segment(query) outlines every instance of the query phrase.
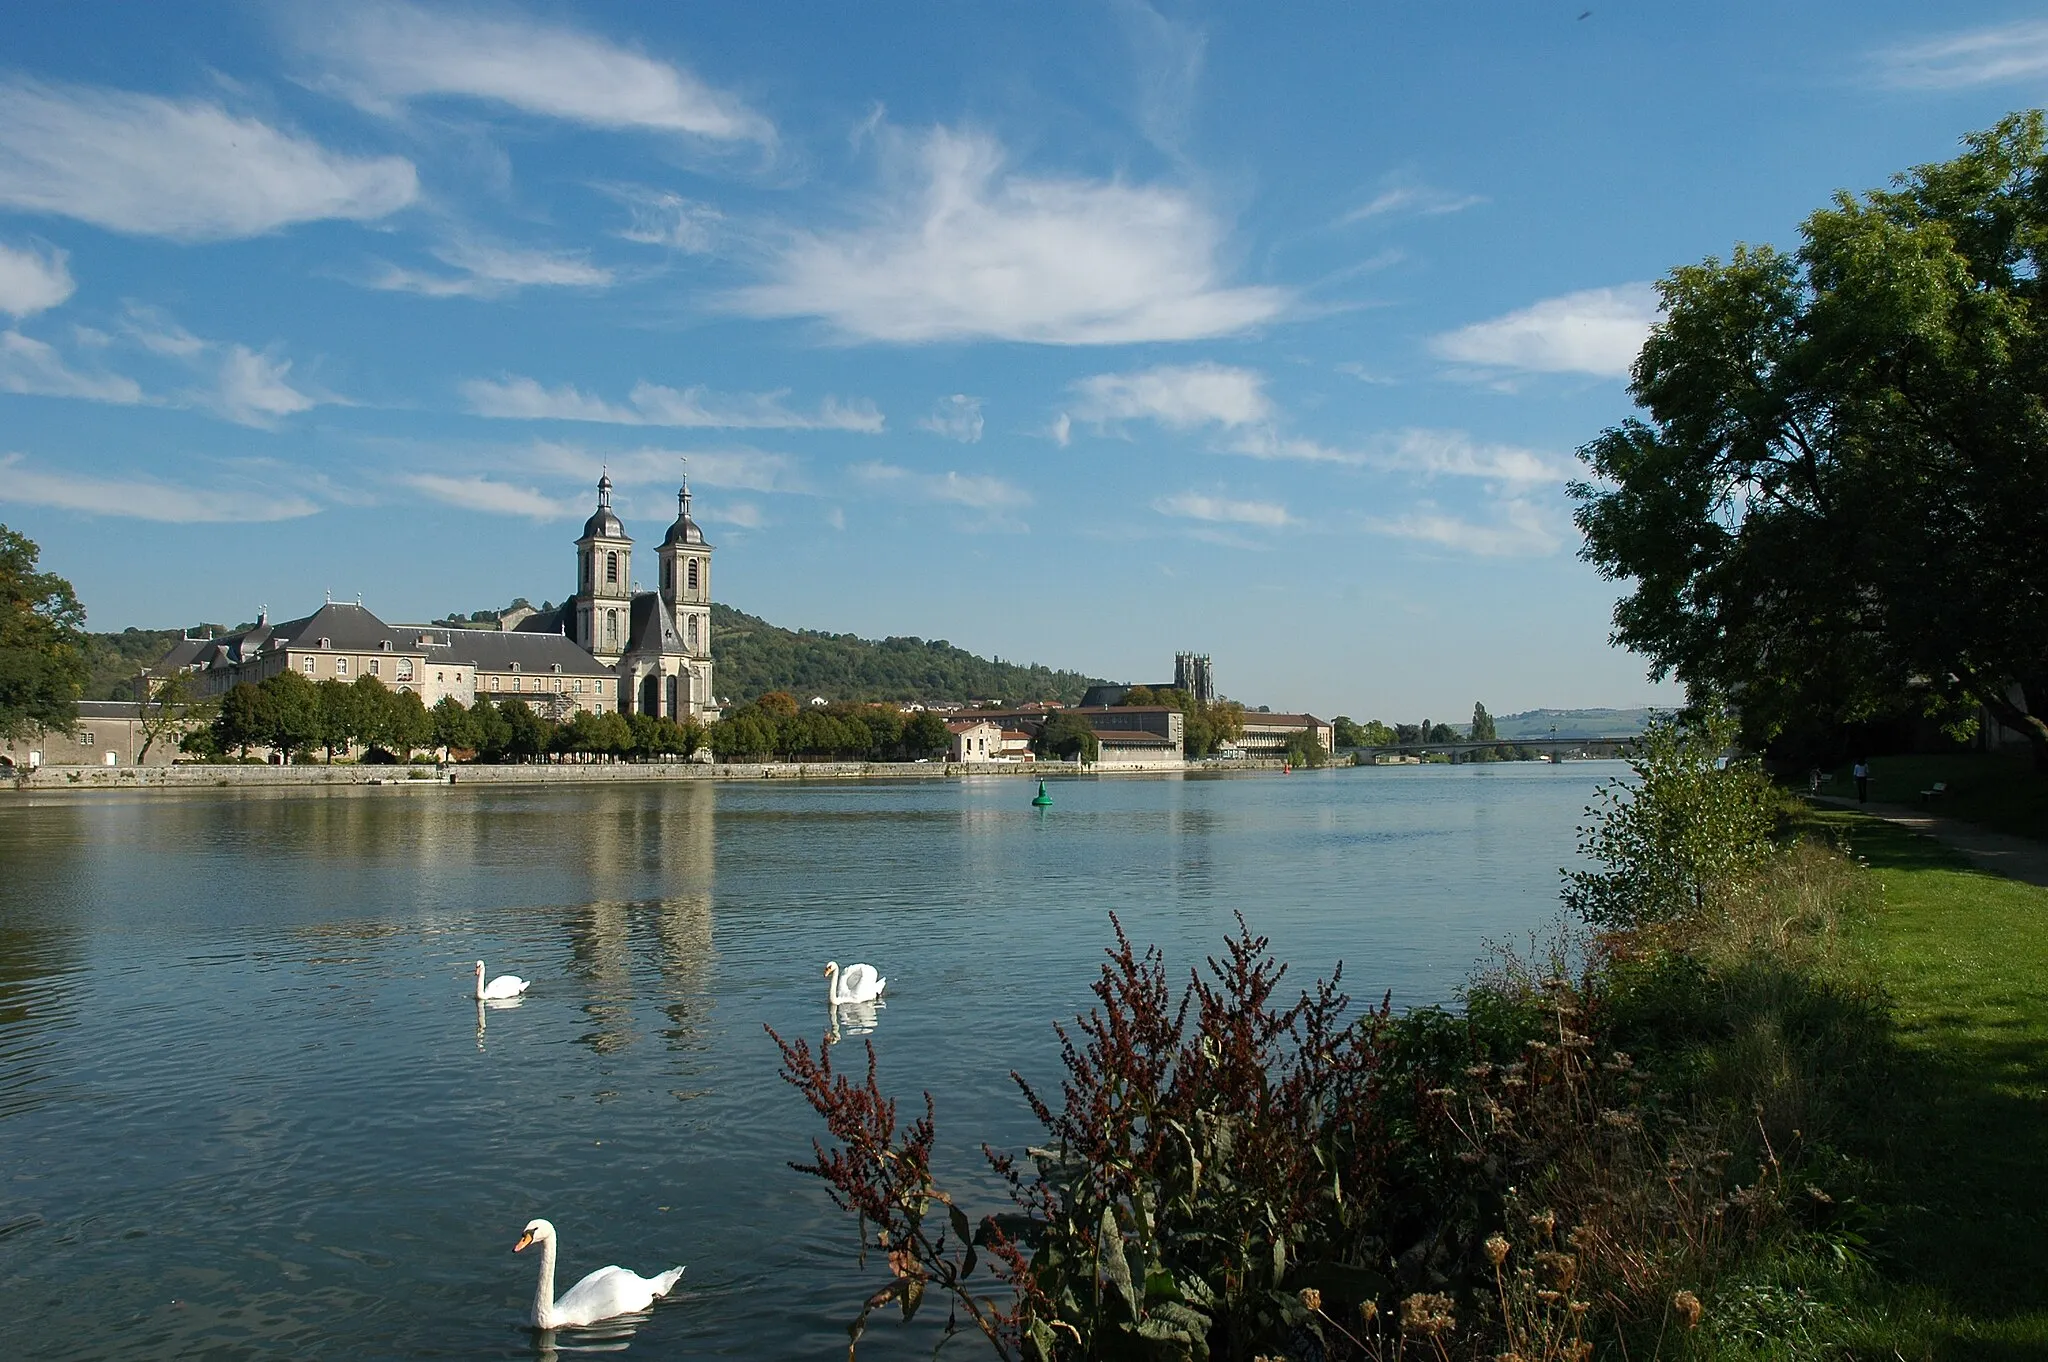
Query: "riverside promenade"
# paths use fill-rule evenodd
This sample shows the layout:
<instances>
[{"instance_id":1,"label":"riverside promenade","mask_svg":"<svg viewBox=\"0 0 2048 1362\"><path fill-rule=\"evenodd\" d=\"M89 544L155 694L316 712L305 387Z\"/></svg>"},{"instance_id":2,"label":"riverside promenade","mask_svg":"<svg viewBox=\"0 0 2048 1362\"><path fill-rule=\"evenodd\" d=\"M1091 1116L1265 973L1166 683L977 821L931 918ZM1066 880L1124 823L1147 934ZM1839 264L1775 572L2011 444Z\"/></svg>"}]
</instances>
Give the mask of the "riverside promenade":
<instances>
[{"instance_id":1,"label":"riverside promenade","mask_svg":"<svg viewBox=\"0 0 2048 1362\"><path fill-rule=\"evenodd\" d=\"M1852 798L1816 794L1805 796L1814 806L1860 813L1883 820L1932 839L1964 855L1975 867L2033 885L2048 887L2048 844L2022 837L1997 832L1957 819L1941 816L1924 807L1891 803L1859 803Z\"/></svg>"}]
</instances>

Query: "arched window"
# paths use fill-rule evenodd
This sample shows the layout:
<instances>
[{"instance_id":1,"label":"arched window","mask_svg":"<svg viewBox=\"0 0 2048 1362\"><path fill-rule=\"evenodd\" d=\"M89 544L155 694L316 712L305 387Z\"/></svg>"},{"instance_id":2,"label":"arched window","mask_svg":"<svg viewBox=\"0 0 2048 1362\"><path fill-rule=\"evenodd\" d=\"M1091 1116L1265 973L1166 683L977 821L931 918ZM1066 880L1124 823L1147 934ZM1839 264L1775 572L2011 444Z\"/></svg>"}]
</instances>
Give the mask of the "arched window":
<instances>
[{"instance_id":1,"label":"arched window","mask_svg":"<svg viewBox=\"0 0 2048 1362\"><path fill-rule=\"evenodd\" d=\"M687 571L687 583L689 591L694 592L699 589L699 569L698 560L694 559L689 560Z\"/></svg>"},{"instance_id":2,"label":"arched window","mask_svg":"<svg viewBox=\"0 0 2048 1362\"><path fill-rule=\"evenodd\" d=\"M688 619L686 629L687 647L694 651L699 647L699 624L697 616L691 615Z\"/></svg>"},{"instance_id":3,"label":"arched window","mask_svg":"<svg viewBox=\"0 0 2048 1362\"><path fill-rule=\"evenodd\" d=\"M674 585L673 576L673 560L664 560L662 564L662 584L664 589L672 590Z\"/></svg>"},{"instance_id":4,"label":"arched window","mask_svg":"<svg viewBox=\"0 0 2048 1362\"><path fill-rule=\"evenodd\" d=\"M615 584L619 579L619 569L618 554L614 552L606 552L606 584Z\"/></svg>"},{"instance_id":5,"label":"arched window","mask_svg":"<svg viewBox=\"0 0 2048 1362\"><path fill-rule=\"evenodd\" d=\"M606 611L608 644L617 645L619 637L619 622L618 611Z\"/></svg>"}]
</instances>

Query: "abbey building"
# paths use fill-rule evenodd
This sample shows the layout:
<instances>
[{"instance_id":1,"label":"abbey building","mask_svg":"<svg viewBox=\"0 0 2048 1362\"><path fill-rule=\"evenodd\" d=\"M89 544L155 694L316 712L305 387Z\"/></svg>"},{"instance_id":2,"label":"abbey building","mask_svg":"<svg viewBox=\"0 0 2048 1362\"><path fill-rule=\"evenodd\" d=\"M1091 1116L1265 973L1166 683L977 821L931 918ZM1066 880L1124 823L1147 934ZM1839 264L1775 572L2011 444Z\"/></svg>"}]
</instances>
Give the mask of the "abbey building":
<instances>
[{"instance_id":1,"label":"abbey building","mask_svg":"<svg viewBox=\"0 0 2048 1362\"><path fill-rule=\"evenodd\" d=\"M415 691L429 708L450 695L466 705L483 696L498 701L518 698L551 717L565 718L577 711L639 713L707 722L718 717L711 654L711 546L690 514L691 496L686 484L678 489L678 515L658 547L659 589L635 592L632 571L633 542L613 508L609 476L598 483L596 508L576 542L576 591L557 609L508 613L495 629L386 624L360 604L328 602L310 616L273 625L265 615L252 628L225 636L182 640L149 671L156 677L183 670L193 676L201 695L221 694L242 682L259 682L290 668L315 681L373 676L394 689Z\"/></svg>"}]
</instances>

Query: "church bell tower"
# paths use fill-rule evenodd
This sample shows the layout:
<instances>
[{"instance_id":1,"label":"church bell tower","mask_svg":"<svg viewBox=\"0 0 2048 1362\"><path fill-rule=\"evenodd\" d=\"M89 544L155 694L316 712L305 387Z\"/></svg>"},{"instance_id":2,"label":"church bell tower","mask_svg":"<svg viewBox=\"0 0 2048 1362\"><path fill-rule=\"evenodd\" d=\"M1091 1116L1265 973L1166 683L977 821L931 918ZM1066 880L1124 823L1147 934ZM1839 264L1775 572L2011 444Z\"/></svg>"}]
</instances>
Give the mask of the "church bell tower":
<instances>
[{"instance_id":1,"label":"church bell tower","mask_svg":"<svg viewBox=\"0 0 2048 1362\"><path fill-rule=\"evenodd\" d=\"M616 664L630 642L632 584L631 561L632 542L612 508L613 485L607 474L598 483L598 504L577 542L578 588L572 625L575 640L603 663Z\"/></svg>"},{"instance_id":2,"label":"church bell tower","mask_svg":"<svg viewBox=\"0 0 2048 1362\"><path fill-rule=\"evenodd\" d=\"M678 515L658 549L661 567L660 592L662 607L669 615L685 655L684 672L689 684L688 696L678 696L677 711L695 717L713 708L710 620L712 548L691 516L691 494L685 481L678 490Z\"/></svg>"}]
</instances>

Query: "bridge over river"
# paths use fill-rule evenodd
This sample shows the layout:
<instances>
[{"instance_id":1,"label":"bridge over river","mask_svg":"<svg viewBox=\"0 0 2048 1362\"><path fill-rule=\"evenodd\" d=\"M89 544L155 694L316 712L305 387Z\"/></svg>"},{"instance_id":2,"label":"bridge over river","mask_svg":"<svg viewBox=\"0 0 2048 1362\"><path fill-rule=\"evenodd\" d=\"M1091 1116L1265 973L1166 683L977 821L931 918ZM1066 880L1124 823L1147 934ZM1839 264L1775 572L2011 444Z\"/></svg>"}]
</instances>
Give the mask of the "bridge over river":
<instances>
[{"instance_id":1,"label":"bridge over river","mask_svg":"<svg viewBox=\"0 0 2048 1362\"><path fill-rule=\"evenodd\" d=\"M1526 737L1483 741L1420 742L1339 748L1339 754L1351 753L1362 765L1381 755L1425 756L1445 753L1456 760L1463 754L1502 748L1536 751L1555 758L1568 755L1586 757L1612 757L1620 755L1640 734Z\"/></svg>"}]
</instances>

